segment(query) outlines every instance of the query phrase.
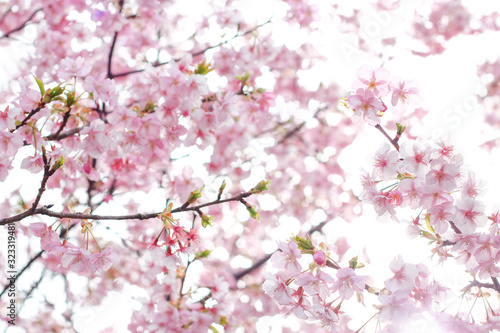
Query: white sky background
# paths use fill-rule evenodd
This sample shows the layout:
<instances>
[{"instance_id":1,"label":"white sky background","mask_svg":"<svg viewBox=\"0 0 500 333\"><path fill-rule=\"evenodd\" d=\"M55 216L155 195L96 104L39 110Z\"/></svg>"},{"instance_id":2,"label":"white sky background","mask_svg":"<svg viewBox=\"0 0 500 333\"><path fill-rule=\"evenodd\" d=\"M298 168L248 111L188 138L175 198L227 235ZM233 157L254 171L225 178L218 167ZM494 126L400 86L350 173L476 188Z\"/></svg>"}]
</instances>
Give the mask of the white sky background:
<instances>
[{"instance_id":1,"label":"white sky background","mask_svg":"<svg viewBox=\"0 0 500 333\"><path fill-rule=\"evenodd\" d=\"M394 59L383 64L394 75L420 82L422 97L430 111L424 127L415 128L423 138L431 138L441 133L448 134L457 145L457 150L464 155L466 164L481 178L487 182L489 191L484 199L491 198L489 214L493 205L500 203L500 177L495 175L500 165L500 154L498 148L490 154L476 147L484 141L478 134L482 124L481 108L473 106L474 96L481 85L476 76L477 65L486 59L496 60L500 54L499 33L489 33L482 37L472 36L459 37L452 40L445 54L423 58L414 56L404 49L393 50ZM333 244L339 236L346 235L353 249L345 257L359 255L365 246L373 268L364 268L359 274L373 275L382 281L389 276L388 263L400 252L409 263L429 263L430 248L424 239L408 240L405 235L405 225L393 222L377 223L373 208L367 205L362 219L353 223L337 222L331 223L324 229L326 243ZM332 77L348 92L357 70L363 63L377 67L382 63L380 59L369 58L360 53L348 59L342 51L341 43L355 43L345 36L341 42L335 27L330 27L330 35L316 35L317 40L324 46L324 53L329 55L328 68L320 68L310 77L304 77L304 82L310 81L311 86L316 86L318 78L329 82ZM96 332L98 327L104 328L114 323L118 333L124 331L128 323L123 319L130 310L126 296L114 294L111 299L105 301L99 310L83 309L74 319L77 329L82 332ZM272 16L277 23L272 23L273 35L292 47L305 37L299 31L285 30L278 20L284 15L286 7L272 7L269 0L248 0L243 2L244 12L250 22L263 23ZM341 161L344 168L357 170L362 166L369 168L371 164L371 156L386 139L376 130L366 126L357 133L355 142L342 156ZM403 25L418 2L414 1L401 1L404 10L397 14L390 14L378 33L363 29L378 21L372 16L365 17L361 30L371 37L375 48L380 39L391 35ZM3 47L0 51L1 67L6 75L0 76L0 88L9 83L9 67L18 60L18 54ZM6 188L15 188L19 181L40 178L23 171L11 171L9 178L1 185L0 198ZM472 0L462 2L474 11L487 12L500 9L498 1ZM143 209L157 212L159 207L164 207L164 196L148 193ZM281 322L272 323L264 318L260 323L263 331L266 326L273 327L272 332L281 332ZM340 8L361 5L367 1L346 1L336 1ZM276 234L287 235L298 232L299 224L295 223L289 229L276 231ZM466 275L453 275L446 278L459 280L458 285L465 286L468 280ZM26 197L33 197L37 189L27 185L22 188ZM359 314L361 323L373 314L373 309L367 308L365 312ZM185 1L187 10L200 7L194 4L204 1ZM349 184L359 188L359 178L348 179ZM20 252L18 263L26 262L27 257ZM436 267L435 272L441 274L442 268ZM492 137L499 137L500 133L491 133ZM397 114L390 118L397 122ZM22 331L11 328L11 332ZM158 198L157 203L150 198ZM4 241L2 232L0 242Z\"/></svg>"}]
</instances>

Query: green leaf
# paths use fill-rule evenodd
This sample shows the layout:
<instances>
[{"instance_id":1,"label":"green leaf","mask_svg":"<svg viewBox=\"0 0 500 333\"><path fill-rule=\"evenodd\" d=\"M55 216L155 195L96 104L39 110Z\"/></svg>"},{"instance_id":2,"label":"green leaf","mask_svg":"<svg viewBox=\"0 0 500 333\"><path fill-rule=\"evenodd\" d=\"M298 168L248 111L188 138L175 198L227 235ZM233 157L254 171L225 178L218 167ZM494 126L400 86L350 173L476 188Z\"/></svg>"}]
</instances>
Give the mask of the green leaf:
<instances>
[{"instance_id":1,"label":"green leaf","mask_svg":"<svg viewBox=\"0 0 500 333\"><path fill-rule=\"evenodd\" d=\"M249 191L253 194L257 194L262 192L268 190L268 188L267 186L270 181L271 180L262 180L253 188Z\"/></svg>"},{"instance_id":2,"label":"green leaf","mask_svg":"<svg viewBox=\"0 0 500 333\"><path fill-rule=\"evenodd\" d=\"M357 256L353 258L349 261L349 267L353 269L357 268L358 262L357 263L358 258Z\"/></svg>"},{"instance_id":3,"label":"green leaf","mask_svg":"<svg viewBox=\"0 0 500 333\"><path fill-rule=\"evenodd\" d=\"M43 81L39 79L35 76L33 75L34 78L36 82L39 87L42 97L42 99L45 94L45 89Z\"/></svg>"},{"instance_id":4,"label":"green leaf","mask_svg":"<svg viewBox=\"0 0 500 333\"><path fill-rule=\"evenodd\" d=\"M198 252L195 254L195 259L205 258L208 257L211 252L210 250L204 250L206 251Z\"/></svg>"},{"instance_id":5,"label":"green leaf","mask_svg":"<svg viewBox=\"0 0 500 333\"><path fill-rule=\"evenodd\" d=\"M254 207L249 205L250 206L246 206L246 207L252 218L259 220L260 220L260 218L259 214L255 209Z\"/></svg>"},{"instance_id":6,"label":"green leaf","mask_svg":"<svg viewBox=\"0 0 500 333\"><path fill-rule=\"evenodd\" d=\"M397 129L397 133L400 135L405 131L406 127L401 125L402 124L396 123Z\"/></svg>"},{"instance_id":7,"label":"green leaf","mask_svg":"<svg viewBox=\"0 0 500 333\"><path fill-rule=\"evenodd\" d=\"M201 214L202 220L202 226L205 228L210 225L213 225L211 224L214 219L214 216L210 215L207 215L203 214L202 216Z\"/></svg>"},{"instance_id":8,"label":"green leaf","mask_svg":"<svg viewBox=\"0 0 500 333\"><path fill-rule=\"evenodd\" d=\"M197 188L197 189L191 192L187 202L189 203L187 204L192 204L196 202L196 200L200 198L203 190L204 188L204 186L200 189Z\"/></svg>"},{"instance_id":9,"label":"green leaf","mask_svg":"<svg viewBox=\"0 0 500 333\"><path fill-rule=\"evenodd\" d=\"M428 212L425 216L425 219L428 230L432 231L431 232L435 234L435 230L433 228L430 224L430 215Z\"/></svg>"},{"instance_id":10,"label":"green leaf","mask_svg":"<svg viewBox=\"0 0 500 333\"><path fill-rule=\"evenodd\" d=\"M57 159L57 160L52 167L52 171L54 171L54 172L63 166L64 163L66 159L61 156Z\"/></svg>"},{"instance_id":11,"label":"green leaf","mask_svg":"<svg viewBox=\"0 0 500 333\"><path fill-rule=\"evenodd\" d=\"M297 243L300 250L307 251L309 251L314 249L314 247L310 238L308 235L304 238L297 235L297 236L294 237L294 239Z\"/></svg>"},{"instance_id":12,"label":"green leaf","mask_svg":"<svg viewBox=\"0 0 500 333\"><path fill-rule=\"evenodd\" d=\"M215 68L210 65L210 63L207 63L205 58L197 67L194 73L197 74L201 75L205 75L214 70Z\"/></svg>"},{"instance_id":13,"label":"green leaf","mask_svg":"<svg viewBox=\"0 0 500 333\"><path fill-rule=\"evenodd\" d=\"M226 183L224 179L218 191L218 198L220 199L221 196L226 186Z\"/></svg>"}]
</instances>

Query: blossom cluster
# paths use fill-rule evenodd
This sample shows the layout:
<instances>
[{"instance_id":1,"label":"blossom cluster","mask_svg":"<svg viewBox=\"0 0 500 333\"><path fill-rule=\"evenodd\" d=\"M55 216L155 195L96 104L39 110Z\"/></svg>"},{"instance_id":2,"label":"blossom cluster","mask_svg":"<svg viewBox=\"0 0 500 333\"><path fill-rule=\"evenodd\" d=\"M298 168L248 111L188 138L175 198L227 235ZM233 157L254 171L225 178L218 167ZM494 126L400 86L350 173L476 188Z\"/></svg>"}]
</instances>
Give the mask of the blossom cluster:
<instances>
[{"instance_id":1,"label":"blossom cluster","mask_svg":"<svg viewBox=\"0 0 500 333\"><path fill-rule=\"evenodd\" d=\"M331 65L344 67L367 57L379 59L387 68L398 65L398 54L410 54L425 66L428 54L438 56L466 34L475 48L478 35L500 30L498 13L471 10L475 2L431 0L417 3L391 0L337 2L306 0L279 0L251 11L254 1L201 1L195 11L188 7L192 2L164 0L70 0L64 1L16 0L0 2L0 42L5 51L0 112L0 226L15 222L19 238L38 241L18 241L19 251L29 255L18 274L19 300L37 303L38 312L18 311L27 332L85 331L79 316L89 306L99 306L110 291L133 290L132 316L116 315L114 326L104 330L142 332L268 331L265 317L286 314L298 317L300 323L290 331L318 331L318 325L336 331L405 331L404 320L428 316L439 325L439 332L483 332L497 328L498 304L491 304L481 318L470 312L453 314L443 309L447 284L421 263L408 263L396 255L382 281L366 276L359 259L343 260L343 249L297 236L285 243L282 234L305 232L318 233L336 217L355 222L364 209L359 198L374 205L376 212L402 221L411 215L410 232L434 244L433 257L462 265L474 280L463 288L467 299L488 304L487 289L499 293L497 214L485 214L481 185L448 143L400 142L412 138L401 124L393 140L382 127L385 114L393 112L402 125L424 124L426 108L415 108L421 92L415 82L391 76L385 68L360 68L350 96L342 87L343 79L330 72ZM344 167L345 158L352 154L361 129L335 107L342 95L355 120L372 124L391 142L377 152L374 167L363 178L365 192L359 196L349 179L360 177L355 169ZM499 62L488 56L489 62L478 69L487 91L477 90L486 109L484 129L498 129ZM266 184L246 192L244 184L263 172L273 185L263 196L247 198L264 190ZM376 320L360 328L363 316L351 309L351 304L373 304ZM223 194L215 186L224 178L234 195ZM0 260L0 279L7 281L5 260ZM0 292L0 307L6 306L6 289ZM52 295L63 295L65 303L53 302ZM487 146L494 152L499 140L491 140ZM262 288L266 267L273 269ZM202 189L215 200L200 198ZM277 238L279 250L271 256ZM462 69L451 71L462 77Z\"/></svg>"},{"instance_id":2,"label":"blossom cluster","mask_svg":"<svg viewBox=\"0 0 500 333\"><path fill-rule=\"evenodd\" d=\"M498 221L499 212L488 217L486 213L486 206L481 200L485 184L464 167L464 160L452 144L442 140L435 143L412 139L398 144L406 127L397 124L398 132L395 138L391 139L380 124L380 118L387 108L382 99L392 93L391 103L394 108L400 103L408 103L419 91L415 88L405 89L405 81L397 79L398 85L390 84L388 71L381 68L373 70L364 66L358 72L358 77L353 86L354 93L345 99L346 105L354 111L353 121L365 120L369 125L376 125L389 141L375 153L372 170L364 174L361 180L363 191L358 198L372 205L379 217L388 216L398 222L404 213L410 218L408 229L410 236L421 236L435 245L431 250L441 263L451 257L469 273L477 283L486 285L491 278L495 284L500 274L497 264L500 257L500 247ZM351 319L340 311L355 293L358 300L378 298L372 305L378 310L375 317L378 323L384 323L384 330L389 332L402 330L411 318L415 319L424 314L433 318L443 332L454 332L457 326L466 327L466 333L497 328L496 312L488 311L486 325L473 328L466 317L445 315L436 310L432 304L439 304L448 299L446 286L432 279L429 267L423 263L415 264L405 263L401 256L395 256L390 265L393 276L385 280L381 289L371 277L356 274L364 265L355 258L350 260L347 267L342 267L328 250L325 244L313 245L309 237L296 236L286 242L280 242L278 251L270 258L278 273L267 273L264 289L286 312L305 320L313 320L329 331L351 332L346 323ZM490 223L488 231L485 227L489 219ZM485 297L481 292L474 297ZM473 283L464 290L472 289Z\"/></svg>"},{"instance_id":3,"label":"blossom cluster","mask_svg":"<svg viewBox=\"0 0 500 333\"><path fill-rule=\"evenodd\" d=\"M347 301L354 302L376 296L377 321L385 324L386 331L401 330L410 318L415 318L427 311L432 311L432 303L447 300L446 289L437 282L432 280L427 265L405 263L401 256L395 256L389 267L393 275L384 281L384 288L379 288L369 285L372 278L356 273L365 266L355 257L350 260L347 267L342 267L336 262L324 243L314 246L310 238L297 236L286 243L280 242L279 249L271 258L272 266L278 269L277 273L267 273L264 289L283 309L287 315L293 314L298 318L315 322L327 331L352 332L347 325L351 318L343 310Z\"/></svg>"},{"instance_id":4,"label":"blossom cluster","mask_svg":"<svg viewBox=\"0 0 500 333\"><path fill-rule=\"evenodd\" d=\"M29 227L34 236L39 237L41 242L41 250L56 257L59 261L62 268L71 270L79 274L85 275L87 274L91 275L100 272L106 272L112 265L118 261L118 255L109 247L92 253L86 248L76 246L65 239L62 243L59 236L53 229L41 221L36 223L32 223ZM89 223L82 222L82 232L88 233Z\"/></svg>"},{"instance_id":5,"label":"blossom cluster","mask_svg":"<svg viewBox=\"0 0 500 333\"><path fill-rule=\"evenodd\" d=\"M357 75L357 79L352 86L353 93L345 100L348 107L354 112L353 121L358 122L362 119L371 125L380 124L381 118L388 108L383 99L390 98L390 104L395 108L403 110L407 109L410 103L415 104L419 99L419 90L414 81L406 81L398 77L390 78L390 74L388 70L381 68L373 69L367 66L359 68Z\"/></svg>"}]
</instances>

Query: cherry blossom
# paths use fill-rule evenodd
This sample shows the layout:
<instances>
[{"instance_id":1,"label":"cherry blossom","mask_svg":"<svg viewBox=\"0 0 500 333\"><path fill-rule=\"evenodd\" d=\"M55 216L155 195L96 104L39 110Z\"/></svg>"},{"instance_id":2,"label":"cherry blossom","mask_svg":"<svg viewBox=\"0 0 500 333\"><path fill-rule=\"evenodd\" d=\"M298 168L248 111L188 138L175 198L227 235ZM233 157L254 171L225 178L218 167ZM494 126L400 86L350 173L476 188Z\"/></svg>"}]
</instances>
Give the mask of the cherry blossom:
<instances>
[{"instance_id":1,"label":"cherry blossom","mask_svg":"<svg viewBox=\"0 0 500 333\"><path fill-rule=\"evenodd\" d=\"M386 288L393 292L400 291L410 291L414 286L415 279L418 273L418 269L415 265L411 264L404 263L404 262L401 256L397 256L391 261L390 268L394 275L391 279L385 281Z\"/></svg>"},{"instance_id":2,"label":"cherry blossom","mask_svg":"<svg viewBox=\"0 0 500 333\"><path fill-rule=\"evenodd\" d=\"M82 330L81 309L107 309L106 296L120 293L131 296L118 320L132 332L223 332L265 330L266 322L282 322L281 331L405 332L425 317L445 332L483 332L499 330L498 292L500 249L497 209L492 208L484 184L495 176L474 169L462 137L455 141L445 138L455 136L473 137L474 151L493 159L498 150L500 60L476 60L478 89L473 93L474 108L453 100L468 110L449 113L434 101L428 80L439 83L448 74L463 78L464 67L436 72L426 64L439 63L461 43L478 46L500 30L498 13L475 10L473 2L431 1L414 6L390 0L362 4L296 0L280 0L254 11L241 1L209 1L192 11L181 1L17 1L0 3L0 39L5 52L0 119L0 220L10 241L16 235L16 298L9 297L8 284L0 293L2 305L14 300L21 310L28 297L34 311L16 311L22 329L35 332ZM399 230L408 230L420 247L412 264L404 262L395 244L410 244ZM390 246L396 257L387 266L358 237L368 236L381 247ZM394 232L382 241L357 225L374 211L386 226L370 216L369 223L378 231L387 228ZM462 125L439 137L433 115L444 116L443 128L458 120ZM458 90L442 84L437 95L444 105ZM456 282L433 266L457 267ZM416 70L424 84L405 76ZM456 303L470 304L472 308L447 307ZM95 329L110 332L119 328L110 326ZM287 315L296 320L274 320Z\"/></svg>"},{"instance_id":3,"label":"cherry blossom","mask_svg":"<svg viewBox=\"0 0 500 333\"><path fill-rule=\"evenodd\" d=\"M458 228L465 234L470 234L474 232L478 226L482 226L486 224L487 218L484 214L485 206L480 202L470 198L464 197L457 201L456 206L457 209L453 219Z\"/></svg>"},{"instance_id":4,"label":"cherry blossom","mask_svg":"<svg viewBox=\"0 0 500 333\"><path fill-rule=\"evenodd\" d=\"M390 74L389 71L383 68L377 68L374 70L367 66L362 66L357 73L358 77L358 81L354 82L352 87L353 91L357 91L360 88L368 89L372 91L376 97L381 97L388 92L388 87Z\"/></svg>"},{"instance_id":5,"label":"cherry blossom","mask_svg":"<svg viewBox=\"0 0 500 333\"><path fill-rule=\"evenodd\" d=\"M300 270L301 267L297 260L302 256L302 254L298 247L298 244L294 242L285 243L283 242L279 242L279 247L280 251L274 253L271 258L271 261L274 266L278 268L282 268L288 271L293 274L297 274Z\"/></svg>"},{"instance_id":6,"label":"cherry blossom","mask_svg":"<svg viewBox=\"0 0 500 333\"><path fill-rule=\"evenodd\" d=\"M420 99L418 94L419 90L413 82L406 82L400 78L393 78L389 86L392 93L391 103L394 107L400 103L406 106L410 101L410 99L413 103L417 103Z\"/></svg>"},{"instance_id":7,"label":"cherry blossom","mask_svg":"<svg viewBox=\"0 0 500 333\"><path fill-rule=\"evenodd\" d=\"M342 299L347 300L351 298L354 294L354 292L362 292L365 287L365 280L368 278L364 276L357 276L352 268L343 268L338 270L336 274L337 279L332 286L332 290L338 290L339 294Z\"/></svg>"},{"instance_id":8,"label":"cherry blossom","mask_svg":"<svg viewBox=\"0 0 500 333\"><path fill-rule=\"evenodd\" d=\"M367 89L361 88L357 90L355 95L351 95L347 100L347 103L350 108L354 110L354 118L357 122L360 119L366 120L369 124L376 124L380 122L380 117L379 113L384 112L387 108L373 93L373 92Z\"/></svg>"}]
</instances>

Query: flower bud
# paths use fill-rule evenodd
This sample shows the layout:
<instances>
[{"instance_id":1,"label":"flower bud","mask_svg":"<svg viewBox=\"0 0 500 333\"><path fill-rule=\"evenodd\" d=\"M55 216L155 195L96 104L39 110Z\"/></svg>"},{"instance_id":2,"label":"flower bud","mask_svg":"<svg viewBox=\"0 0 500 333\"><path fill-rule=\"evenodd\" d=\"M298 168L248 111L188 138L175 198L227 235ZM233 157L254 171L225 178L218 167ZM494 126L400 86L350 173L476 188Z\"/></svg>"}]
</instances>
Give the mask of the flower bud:
<instances>
[{"instance_id":1,"label":"flower bud","mask_svg":"<svg viewBox=\"0 0 500 333\"><path fill-rule=\"evenodd\" d=\"M321 250L317 250L313 255L313 258L317 265L322 266L326 261L326 257L325 253Z\"/></svg>"}]
</instances>

